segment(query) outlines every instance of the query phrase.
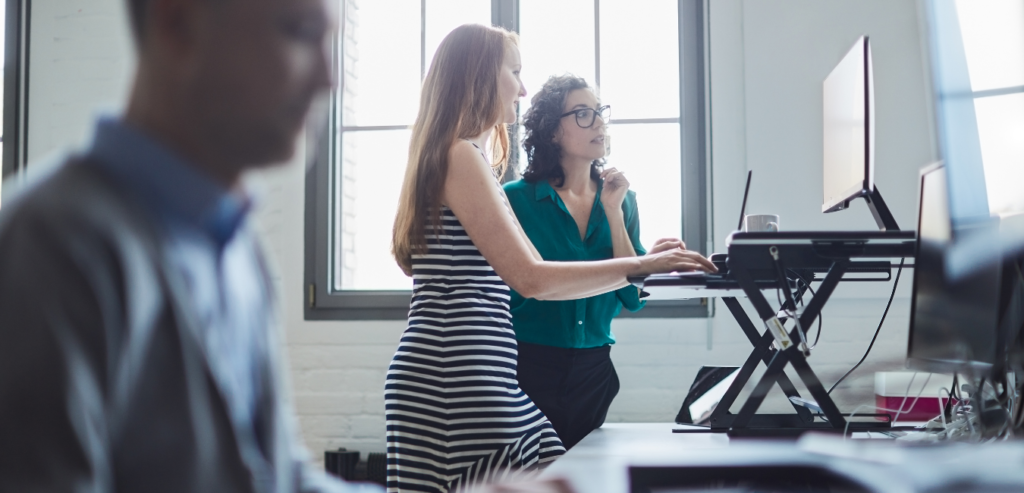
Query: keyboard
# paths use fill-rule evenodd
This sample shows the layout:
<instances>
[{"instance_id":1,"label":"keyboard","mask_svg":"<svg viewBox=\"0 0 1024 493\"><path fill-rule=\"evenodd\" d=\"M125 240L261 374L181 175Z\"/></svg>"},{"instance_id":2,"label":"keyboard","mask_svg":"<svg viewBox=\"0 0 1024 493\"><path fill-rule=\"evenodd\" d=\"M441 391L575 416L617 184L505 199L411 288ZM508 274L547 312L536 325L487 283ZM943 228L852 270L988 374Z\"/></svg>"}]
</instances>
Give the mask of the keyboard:
<instances>
[{"instance_id":1,"label":"keyboard","mask_svg":"<svg viewBox=\"0 0 1024 493\"><path fill-rule=\"evenodd\" d=\"M644 299L683 299L745 296L737 281L730 275L730 266L743 265L760 289L779 289L779 281L774 259L769 250L775 246L787 272L787 281L792 289L802 279L811 282L821 279L815 275L826 273L836 259L870 259L852 261L846 279L887 281L891 275L892 262L872 259L895 258L913 258L915 250L915 231L876 231L858 232L846 231L812 232L789 231L782 232L733 233L727 239L729 254L715 253L708 258L719 268L719 273L687 272L630 277L629 282L649 295Z\"/></svg>"}]
</instances>

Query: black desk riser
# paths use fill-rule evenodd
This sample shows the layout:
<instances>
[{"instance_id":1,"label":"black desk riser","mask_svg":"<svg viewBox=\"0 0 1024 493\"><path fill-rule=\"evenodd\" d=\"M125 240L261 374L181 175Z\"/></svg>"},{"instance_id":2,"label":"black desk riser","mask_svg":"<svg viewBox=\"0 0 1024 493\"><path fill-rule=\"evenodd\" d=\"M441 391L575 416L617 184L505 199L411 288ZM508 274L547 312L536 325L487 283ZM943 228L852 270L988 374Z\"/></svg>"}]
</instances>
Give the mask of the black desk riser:
<instances>
[{"instance_id":1,"label":"black desk riser","mask_svg":"<svg viewBox=\"0 0 1024 493\"><path fill-rule=\"evenodd\" d=\"M855 272L873 272L887 274L870 280L882 281L891 279L892 262L869 259L913 258L915 254L915 235L913 231L869 231L865 232L783 232L733 233L728 242L728 272L707 276L708 289L741 287L767 328L760 333L735 297L721 298L754 347L709 420L709 428L675 432L725 432L732 436L791 436L812 430L840 432L855 432L893 429L888 415L859 414L866 418L881 418L885 420L852 421L839 410L810 366L798 343L783 349L772 347L777 337L771 333L774 320L781 311L797 312L794 299L801 299L811 279L822 282L799 316L800 327L809 329L845 274ZM792 403L796 414L760 414L756 412L771 389L777 384L787 397L801 397L784 371L791 364L828 422L817 421L809 409ZM796 297L787 296L780 311L774 310L762 293L762 289L775 289L780 285L777 267L784 265L787 288L797 287ZM768 367L736 415L728 411L761 362ZM802 341L795 323L788 335L791 341ZM814 273L825 273L824 278L816 278ZM671 282L662 278L658 284Z\"/></svg>"}]
</instances>

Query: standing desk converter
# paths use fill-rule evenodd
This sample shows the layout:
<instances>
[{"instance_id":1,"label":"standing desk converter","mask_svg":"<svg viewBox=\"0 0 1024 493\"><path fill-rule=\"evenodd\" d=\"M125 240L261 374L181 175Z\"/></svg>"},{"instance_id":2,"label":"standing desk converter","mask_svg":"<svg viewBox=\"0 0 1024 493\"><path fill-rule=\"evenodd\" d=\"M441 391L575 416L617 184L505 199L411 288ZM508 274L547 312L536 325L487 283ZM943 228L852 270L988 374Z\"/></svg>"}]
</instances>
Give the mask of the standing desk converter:
<instances>
[{"instance_id":1,"label":"standing desk converter","mask_svg":"<svg viewBox=\"0 0 1024 493\"><path fill-rule=\"evenodd\" d=\"M840 281L890 281L893 258L913 258L915 253L915 235L914 231L816 232L735 232L727 239L728 255L724 268L717 274L682 273L630 278L630 282L649 294L651 299L721 298L754 347L709 420L709 428L700 432L726 432L734 436L784 436L798 434L808 430L849 432L892 428L888 415L860 415L865 417L880 418L884 421L854 422L840 412L809 365L803 344L806 331L818 316ZM790 363L818 406L825 421L818 421L807 407L792 403L796 414L756 414L771 388L777 384L788 398L801 396L783 370ZM768 367L737 415L728 412L759 363L763 363ZM760 332L740 305L736 296L747 296L766 328ZM778 290L785 294L781 308L774 310L762 292L766 290ZM796 299L800 299L815 281L821 282L801 311L797 311ZM789 318L785 312L798 315Z\"/></svg>"}]
</instances>

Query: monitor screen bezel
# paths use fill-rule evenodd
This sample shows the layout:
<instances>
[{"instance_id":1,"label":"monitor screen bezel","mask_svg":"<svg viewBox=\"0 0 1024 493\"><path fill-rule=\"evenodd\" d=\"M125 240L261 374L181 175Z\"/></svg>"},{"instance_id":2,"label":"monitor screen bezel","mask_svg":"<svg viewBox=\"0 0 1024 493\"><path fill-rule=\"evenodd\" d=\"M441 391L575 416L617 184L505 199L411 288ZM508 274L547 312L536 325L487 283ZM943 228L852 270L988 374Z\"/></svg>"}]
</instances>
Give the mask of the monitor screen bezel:
<instances>
[{"instance_id":1,"label":"monitor screen bezel","mask_svg":"<svg viewBox=\"0 0 1024 493\"><path fill-rule=\"evenodd\" d=\"M863 58L862 70L864 89L864 117L865 147L862 179L852 184L839 195L829 198L825 198L825 169L828 165L824 158L827 154L823 147L822 176L823 189L822 194L823 200L822 213L834 212L848 208L851 200L869 195L874 191L874 154L875 144L873 66L869 36L860 36L836 66L840 66L848 57L855 56L859 50ZM823 136L826 131L824 127L827 123L828 118L825 113L829 110L824 95L824 86L834 74L830 73L823 83Z\"/></svg>"},{"instance_id":2,"label":"monitor screen bezel","mask_svg":"<svg viewBox=\"0 0 1024 493\"><path fill-rule=\"evenodd\" d=\"M907 338L907 348L906 367L913 370L937 373L957 373L977 375L988 375L994 367L994 363L972 360L959 360L913 356L915 348L913 344L916 322L919 281L918 271L915 265L912 284L910 314ZM916 254L921 251L921 234L922 218L924 207L924 191L925 179L930 174L946 168L942 162L937 162L923 168L920 172L919 179L917 235L915 243ZM994 358L997 362L1005 353L1000 346L999 338L997 333ZM996 331L1000 330L997 322ZM955 230L950 232L955 236Z\"/></svg>"}]
</instances>

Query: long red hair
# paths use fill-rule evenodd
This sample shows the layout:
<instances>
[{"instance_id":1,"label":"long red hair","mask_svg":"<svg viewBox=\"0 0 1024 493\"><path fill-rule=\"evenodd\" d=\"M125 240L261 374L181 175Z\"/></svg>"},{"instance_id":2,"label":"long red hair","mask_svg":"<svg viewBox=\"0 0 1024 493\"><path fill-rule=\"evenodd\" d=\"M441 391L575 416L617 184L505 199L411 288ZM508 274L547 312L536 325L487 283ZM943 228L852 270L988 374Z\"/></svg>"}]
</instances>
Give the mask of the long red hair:
<instances>
[{"instance_id":1,"label":"long red hair","mask_svg":"<svg viewBox=\"0 0 1024 493\"><path fill-rule=\"evenodd\" d=\"M440 44L423 83L418 114L412 130L408 161L393 229L392 254L407 276L412 273L412 255L426 251L428 230L439 230L441 202L448 171L450 150L456 140L475 137L493 127L493 162L500 174L507 162L509 142L506 125L501 123L504 113L498 92L498 77L506 49L519 43L516 34L503 29L475 24L467 24L454 29Z\"/></svg>"}]
</instances>

